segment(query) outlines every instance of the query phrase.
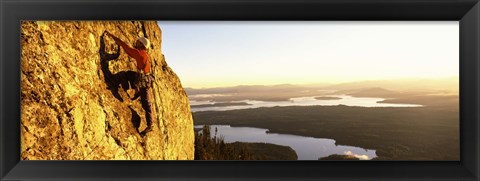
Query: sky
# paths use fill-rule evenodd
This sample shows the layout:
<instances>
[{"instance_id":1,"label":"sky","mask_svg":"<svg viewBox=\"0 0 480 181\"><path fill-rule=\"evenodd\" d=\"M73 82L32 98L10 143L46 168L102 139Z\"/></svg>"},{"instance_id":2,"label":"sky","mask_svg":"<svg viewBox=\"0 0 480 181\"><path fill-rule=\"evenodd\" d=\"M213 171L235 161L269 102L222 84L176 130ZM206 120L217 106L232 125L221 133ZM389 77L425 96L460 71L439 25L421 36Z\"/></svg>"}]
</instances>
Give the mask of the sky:
<instances>
[{"instance_id":1,"label":"sky","mask_svg":"<svg viewBox=\"0 0 480 181\"><path fill-rule=\"evenodd\" d=\"M429 21L402 22L398 21L378 22L291 21L276 22L258 21L159 21L158 23L162 31L162 50L168 64L179 77L184 87L200 88L221 87L244 85L304 84L327 83L339 83L368 80L376 80L414 78L428 78L451 77L459 75L459 21Z\"/></svg>"}]
</instances>

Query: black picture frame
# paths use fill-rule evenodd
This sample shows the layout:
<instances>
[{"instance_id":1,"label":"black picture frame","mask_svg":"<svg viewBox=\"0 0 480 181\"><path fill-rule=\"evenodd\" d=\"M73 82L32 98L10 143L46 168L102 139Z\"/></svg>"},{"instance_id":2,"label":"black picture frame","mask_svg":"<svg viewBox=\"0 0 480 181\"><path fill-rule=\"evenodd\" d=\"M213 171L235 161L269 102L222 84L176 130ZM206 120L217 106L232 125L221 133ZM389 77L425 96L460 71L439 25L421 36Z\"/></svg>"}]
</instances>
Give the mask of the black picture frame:
<instances>
[{"instance_id":1,"label":"black picture frame","mask_svg":"<svg viewBox=\"0 0 480 181\"><path fill-rule=\"evenodd\" d=\"M480 36L480 5L477 0L298 0L161 0L157 1L145 0L37 0L0 0L0 37L1 43L0 80L1 86L0 101L0 180L188 180L449 180L476 181L480 180L479 108ZM257 20L287 20L291 21L302 20L340 20L378 20L391 21L412 20L416 21L431 20L438 21L443 20L460 21L460 97L461 161L382 161L348 162L290 161L20 161L20 20Z\"/></svg>"}]
</instances>

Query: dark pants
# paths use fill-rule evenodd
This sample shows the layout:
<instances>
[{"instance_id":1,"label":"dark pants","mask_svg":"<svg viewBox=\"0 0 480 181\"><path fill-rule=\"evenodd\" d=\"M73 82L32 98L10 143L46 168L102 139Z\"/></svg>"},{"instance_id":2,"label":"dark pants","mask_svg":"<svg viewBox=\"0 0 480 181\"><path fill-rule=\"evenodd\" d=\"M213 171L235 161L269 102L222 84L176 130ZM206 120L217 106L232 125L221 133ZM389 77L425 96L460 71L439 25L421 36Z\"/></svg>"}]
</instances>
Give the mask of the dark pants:
<instances>
[{"instance_id":1,"label":"dark pants","mask_svg":"<svg viewBox=\"0 0 480 181\"><path fill-rule=\"evenodd\" d=\"M146 115L145 116L146 118L147 128L151 128L153 117L152 107L153 103L153 96L151 92L149 87L145 88L140 88L140 94L142 106L145 111Z\"/></svg>"}]
</instances>

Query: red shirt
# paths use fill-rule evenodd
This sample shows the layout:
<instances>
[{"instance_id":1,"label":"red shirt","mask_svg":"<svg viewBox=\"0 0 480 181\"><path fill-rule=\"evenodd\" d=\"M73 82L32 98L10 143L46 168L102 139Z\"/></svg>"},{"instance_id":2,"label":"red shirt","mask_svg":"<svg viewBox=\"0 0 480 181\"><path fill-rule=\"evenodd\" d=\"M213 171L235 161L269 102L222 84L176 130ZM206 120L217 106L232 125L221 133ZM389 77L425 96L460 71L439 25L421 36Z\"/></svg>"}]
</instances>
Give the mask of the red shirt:
<instances>
[{"instance_id":1,"label":"red shirt","mask_svg":"<svg viewBox=\"0 0 480 181\"><path fill-rule=\"evenodd\" d=\"M141 50L133 48L132 48L119 39L118 38L114 38L115 42L121 46L126 52L128 55L136 60L137 66L138 69L143 70L144 73L150 73L151 65L149 61L148 60L148 54L146 50Z\"/></svg>"}]
</instances>

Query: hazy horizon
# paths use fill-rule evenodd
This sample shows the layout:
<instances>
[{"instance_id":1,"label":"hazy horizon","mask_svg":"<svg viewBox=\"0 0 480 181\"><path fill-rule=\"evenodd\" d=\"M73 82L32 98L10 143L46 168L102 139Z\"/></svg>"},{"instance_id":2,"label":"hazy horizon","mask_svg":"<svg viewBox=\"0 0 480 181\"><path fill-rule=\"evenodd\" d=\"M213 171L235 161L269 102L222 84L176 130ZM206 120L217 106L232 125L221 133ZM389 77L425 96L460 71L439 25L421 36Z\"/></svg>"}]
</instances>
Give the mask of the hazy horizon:
<instances>
[{"instance_id":1,"label":"hazy horizon","mask_svg":"<svg viewBox=\"0 0 480 181\"><path fill-rule=\"evenodd\" d=\"M162 50L169 64L179 77L184 87L195 88L231 87L242 85L264 85L268 86L286 84L298 85L321 84L336 84L367 81L411 79L433 79L456 78L458 82L459 70L459 30L458 21L440 22L242 22L198 22L158 21L159 26L162 30Z\"/></svg>"},{"instance_id":2,"label":"hazy horizon","mask_svg":"<svg viewBox=\"0 0 480 181\"><path fill-rule=\"evenodd\" d=\"M426 81L431 80L452 81L453 78L454 83L458 84L459 82L459 76L450 76L446 77L424 78L420 78L412 77L408 78L388 79L380 79L358 80L354 81L336 82L327 82L305 83L289 83L285 82L285 83L263 84L246 84L232 85L224 86L202 87L195 87L183 86L186 88L199 89L220 88L224 88L242 86L279 86L284 85L305 86L313 86L322 85L329 86L343 84L357 83L372 82L381 82L390 81L393 83L407 81ZM453 82L448 82L451 83Z\"/></svg>"}]
</instances>

